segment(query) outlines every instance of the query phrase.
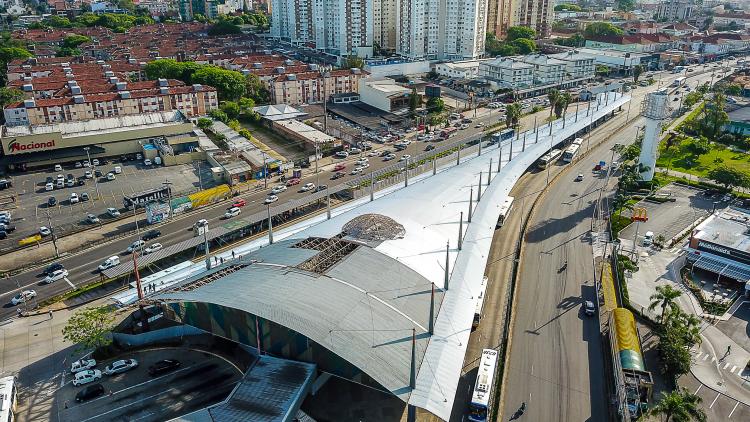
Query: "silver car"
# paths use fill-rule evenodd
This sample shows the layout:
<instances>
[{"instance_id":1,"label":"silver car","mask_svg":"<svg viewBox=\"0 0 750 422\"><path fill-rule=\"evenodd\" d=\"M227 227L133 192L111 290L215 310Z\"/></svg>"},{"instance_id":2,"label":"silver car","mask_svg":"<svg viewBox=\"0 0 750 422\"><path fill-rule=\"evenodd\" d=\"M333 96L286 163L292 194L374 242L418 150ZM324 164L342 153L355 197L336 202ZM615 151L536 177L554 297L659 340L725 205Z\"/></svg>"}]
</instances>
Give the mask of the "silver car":
<instances>
[{"instance_id":1,"label":"silver car","mask_svg":"<svg viewBox=\"0 0 750 422\"><path fill-rule=\"evenodd\" d=\"M105 367L104 374L109 375L113 375L125 372L135 368L139 365L136 359L124 359L115 361Z\"/></svg>"}]
</instances>

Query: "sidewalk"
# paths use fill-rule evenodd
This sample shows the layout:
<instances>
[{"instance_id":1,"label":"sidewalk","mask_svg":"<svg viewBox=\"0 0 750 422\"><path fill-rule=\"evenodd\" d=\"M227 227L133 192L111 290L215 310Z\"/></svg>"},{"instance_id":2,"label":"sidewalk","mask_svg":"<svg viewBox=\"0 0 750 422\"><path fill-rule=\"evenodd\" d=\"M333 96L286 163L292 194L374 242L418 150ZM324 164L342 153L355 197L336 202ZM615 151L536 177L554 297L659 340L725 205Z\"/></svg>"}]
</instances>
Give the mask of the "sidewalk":
<instances>
[{"instance_id":1,"label":"sidewalk","mask_svg":"<svg viewBox=\"0 0 750 422\"><path fill-rule=\"evenodd\" d=\"M659 285L670 285L674 288L683 292L677 302L683 311L701 317L701 333L702 343L690 350L693 360L691 372L701 383L738 401L750 406L750 371L744 371L745 366L750 358L750 352L738 344L714 325L718 321L731 319L730 312L719 318L715 318L704 315L695 297L680 281L679 269L683 264L685 258L678 247L658 252L642 250L639 255L639 270L626 278L631 305L653 320L660 319L661 310L657 308L653 312L648 310L650 303L650 297Z\"/></svg>"}]
</instances>

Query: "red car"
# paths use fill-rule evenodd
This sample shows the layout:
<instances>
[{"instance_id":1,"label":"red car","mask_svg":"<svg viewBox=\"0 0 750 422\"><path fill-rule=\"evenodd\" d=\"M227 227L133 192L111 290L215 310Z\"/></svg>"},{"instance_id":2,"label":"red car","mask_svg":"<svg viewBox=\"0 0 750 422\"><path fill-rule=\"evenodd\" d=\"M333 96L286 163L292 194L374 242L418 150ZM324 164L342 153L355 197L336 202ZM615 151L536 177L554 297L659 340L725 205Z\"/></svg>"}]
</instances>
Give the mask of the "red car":
<instances>
[{"instance_id":1,"label":"red car","mask_svg":"<svg viewBox=\"0 0 750 422\"><path fill-rule=\"evenodd\" d=\"M286 186L290 186L297 185L300 183L300 179L296 178L294 178L287 181Z\"/></svg>"},{"instance_id":2,"label":"red car","mask_svg":"<svg viewBox=\"0 0 750 422\"><path fill-rule=\"evenodd\" d=\"M243 199L237 199L233 202L232 207L238 207L236 208L242 207L246 205L246 201Z\"/></svg>"},{"instance_id":3,"label":"red car","mask_svg":"<svg viewBox=\"0 0 750 422\"><path fill-rule=\"evenodd\" d=\"M343 170L347 167L343 164L337 164L334 168L333 170L334 172Z\"/></svg>"}]
</instances>

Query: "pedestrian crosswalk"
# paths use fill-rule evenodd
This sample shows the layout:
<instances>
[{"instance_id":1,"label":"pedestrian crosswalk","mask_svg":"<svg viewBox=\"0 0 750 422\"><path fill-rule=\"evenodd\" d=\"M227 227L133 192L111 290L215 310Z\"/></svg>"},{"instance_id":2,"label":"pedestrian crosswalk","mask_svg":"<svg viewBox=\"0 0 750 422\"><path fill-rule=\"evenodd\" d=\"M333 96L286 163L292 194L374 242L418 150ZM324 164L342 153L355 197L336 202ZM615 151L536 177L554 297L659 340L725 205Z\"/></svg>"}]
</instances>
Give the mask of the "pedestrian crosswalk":
<instances>
[{"instance_id":1,"label":"pedestrian crosswalk","mask_svg":"<svg viewBox=\"0 0 750 422\"><path fill-rule=\"evenodd\" d=\"M717 366L721 370L738 376L743 379L750 376L750 371L745 371L745 363L731 362L727 356L726 358L718 357L711 353L707 353L701 350L693 350L692 353L694 357L694 362L701 364L709 364Z\"/></svg>"}]
</instances>

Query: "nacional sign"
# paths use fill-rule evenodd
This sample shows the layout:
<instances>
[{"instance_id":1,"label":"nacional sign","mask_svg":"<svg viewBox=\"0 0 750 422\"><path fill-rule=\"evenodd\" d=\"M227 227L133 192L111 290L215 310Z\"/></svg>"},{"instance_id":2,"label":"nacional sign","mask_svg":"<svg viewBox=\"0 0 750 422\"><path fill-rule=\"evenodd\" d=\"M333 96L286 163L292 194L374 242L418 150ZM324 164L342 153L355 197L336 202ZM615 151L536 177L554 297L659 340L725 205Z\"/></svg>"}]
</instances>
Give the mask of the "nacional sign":
<instances>
[{"instance_id":1,"label":"nacional sign","mask_svg":"<svg viewBox=\"0 0 750 422\"><path fill-rule=\"evenodd\" d=\"M30 141L32 142L21 142L14 138L8 145L8 152L11 154L26 152L30 152L41 151L53 148L55 148L55 140L44 141L38 142Z\"/></svg>"}]
</instances>

